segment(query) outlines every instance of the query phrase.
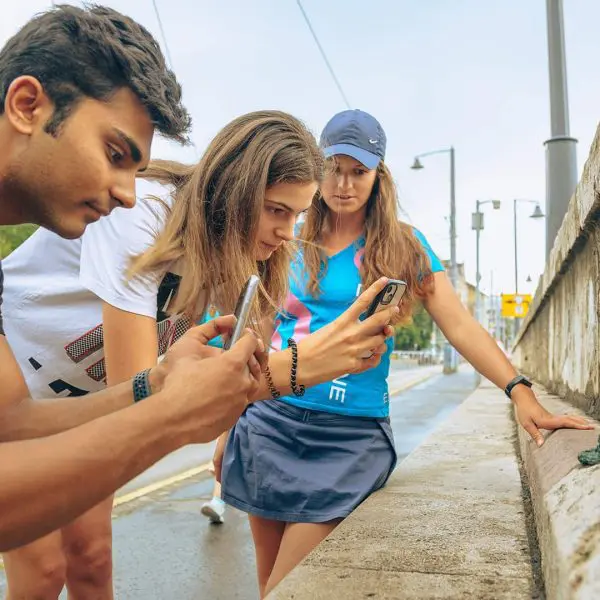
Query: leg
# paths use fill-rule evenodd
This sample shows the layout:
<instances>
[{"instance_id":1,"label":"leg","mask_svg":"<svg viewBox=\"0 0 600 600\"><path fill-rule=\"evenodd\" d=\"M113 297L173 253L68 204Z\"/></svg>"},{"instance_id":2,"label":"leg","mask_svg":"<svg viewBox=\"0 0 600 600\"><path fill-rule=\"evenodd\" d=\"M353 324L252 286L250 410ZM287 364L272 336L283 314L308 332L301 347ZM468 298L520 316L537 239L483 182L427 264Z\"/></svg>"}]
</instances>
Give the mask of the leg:
<instances>
[{"instance_id":1,"label":"leg","mask_svg":"<svg viewBox=\"0 0 600 600\"><path fill-rule=\"evenodd\" d=\"M90 598L97 600L113 600L112 575L112 526L111 517L113 501L112 496L92 509L63 529L63 546L67 562L67 587L69 594L69 600L86 600Z\"/></svg>"},{"instance_id":2,"label":"leg","mask_svg":"<svg viewBox=\"0 0 600 600\"><path fill-rule=\"evenodd\" d=\"M292 569L296 566L324 539L330 534L341 521L341 519L324 523L288 523L283 534L279 550L265 589L265 595L271 592Z\"/></svg>"},{"instance_id":3,"label":"leg","mask_svg":"<svg viewBox=\"0 0 600 600\"><path fill-rule=\"evenodd\" d=\"M209 519L212 524L220 524L224 523L224 517L226 505L221 498L221 484L215 479L214 481L213 492L211 500L203 504L201 508L201 513Z\"/></svg>"},{"instance_id":4,"label":"leg","mask_svg":"<svg viewBox=\"0 0 600 600\"><path fill-rule=\"evenodd\" d=\"M66 561L62 551L61 536L60 532L55 532L32 543L2 555L7 579L7 600L57 600L64 586L66 578Z\"/></svg>"},{"instance_id":5,"label":"leg","mask_svg":"<svg viewBox=\"0 0 600 600\"><path fill-rule=\"evenodd\" d=\"M267 584L277 558L286 524L282 522L249 515L249 520L255 548L258 579L260 594L261 599L265 597Z\"/></svg>"}]
</instances>

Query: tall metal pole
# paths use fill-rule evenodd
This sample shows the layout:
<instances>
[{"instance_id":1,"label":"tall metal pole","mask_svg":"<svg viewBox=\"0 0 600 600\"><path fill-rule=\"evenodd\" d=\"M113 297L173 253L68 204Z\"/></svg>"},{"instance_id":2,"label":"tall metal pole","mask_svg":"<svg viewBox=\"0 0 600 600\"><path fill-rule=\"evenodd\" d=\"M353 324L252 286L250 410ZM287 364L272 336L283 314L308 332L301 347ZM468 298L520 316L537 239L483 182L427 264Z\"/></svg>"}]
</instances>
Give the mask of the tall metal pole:
<instances>
[{"instance_id":1,"label":"tall metal pole","mask_svg":"<svg viewBox=\"0 0 600 600\"><path fill-rule=\"evenodd\" d=\"M514 213L514 264L515 286L515 294L518 294L518 260L517 237L517 199L514 199L514 205L513 209Z\"/></svg>"},{"instance_id":2,"label":"tall metal pole","mask_svg":"<svg viewBox=\"0 0 600 600\"><path fill-rule=\"evenodd\" d=\"M480 241L481 221L480 202L478 199L476 202L475 224L476 228L476 318L481 324L480 303Z\"/></svg>"},{"instance_id":3,"label":"tall metal pole","mask_svg":"<svg viewBox=\"0 0 600 600\"><path fill-rule=\"evenodd\" d=\"M449 273L451 282L455 290L458 292L458 267L456 259L456 201L455 194L456 186L455 163L455 151L453 147L450 147L420 154L416 156L412 168L417 170L424 168L418 158L444 153L450 153L450 266ZM446 340L443 353L444 373L454 373L457 369L457 356L456 352L449 342Z\"/></svg>"},{"instance_id":4,"label":"tall metal pole","mask_svg":"<svg viewBox=\"0 0 600 600\"><path fill-rule=\"evenodd\" d=\"M546 258L548 258L558 232L568 208L569 202L577 184L576 139L570 136L564 31L563 10L563 0L546 0L547 17L551 128L551 138L545 142L546 150Z\"/></svg>"},{"instance_id":5,"label":"tall metal pole","mask_svg":"<svg viewBox=\"0 0 600 600\"><path fill-rule=\"evenodd\" d=\"M481 277L480 270L480 233L483 226L483 215L480 210L480 201L477 199L476 204L475 222L476 228L476 302L475 315L478 322L482 325L481 310L481 304L480 281ZM481 377L479 372L475 370L474 380L477 387L481 382Z\"/></svg>"},{"instance_id":6,"label":"tall metal pole","mask_svg":"<svg viewBox=\"0 0 600 600\"><path fill-rule=\"evenodd\" d=\"M456 202L455 191L456 185L455 162L455 151L453 146L449 148L450 155L450 263L451 269L450 276L453 287L458 293L458 268L456 260ZM450 343L446 341L444 357L444 373L454 373L457 369L457 358L456 351Z\"/></svg>"}]
</instances>

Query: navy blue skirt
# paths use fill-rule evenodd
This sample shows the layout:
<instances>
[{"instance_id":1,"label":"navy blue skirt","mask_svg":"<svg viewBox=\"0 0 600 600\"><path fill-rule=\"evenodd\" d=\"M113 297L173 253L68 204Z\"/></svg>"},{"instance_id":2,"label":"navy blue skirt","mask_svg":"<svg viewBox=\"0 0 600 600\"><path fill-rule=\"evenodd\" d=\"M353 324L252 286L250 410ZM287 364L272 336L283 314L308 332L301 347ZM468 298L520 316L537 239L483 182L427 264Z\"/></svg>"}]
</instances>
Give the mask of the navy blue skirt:
<instances>
[{"instance_id":1,"label":"navy blue skirt","mask_svg":"<svg viewBox=\"0 0 600 600\"><path fill-rule=\"evenodd\" d=\"M395 467L397 458L389 418L354 417L299 408L280 401L268 400L250 405L232 430L228 438L222 467L222 498L226 503L247 513L269 519L290 522L325 522L347 516L372 493L384 485Z\"/></svg>"}]
</instances>

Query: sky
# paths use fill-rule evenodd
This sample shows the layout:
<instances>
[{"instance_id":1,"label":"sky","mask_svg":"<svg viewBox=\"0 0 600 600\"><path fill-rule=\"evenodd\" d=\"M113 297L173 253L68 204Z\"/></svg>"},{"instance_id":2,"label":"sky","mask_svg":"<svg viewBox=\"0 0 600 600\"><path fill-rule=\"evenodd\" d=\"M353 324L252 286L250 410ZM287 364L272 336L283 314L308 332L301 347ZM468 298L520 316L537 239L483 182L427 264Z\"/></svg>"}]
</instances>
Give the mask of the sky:
<instances>
[{"instance_id":1,"label":"sky","mask_svg":"<svg viewBox=\"0 0 600 600\"><path fill-rule=\"evenodd\" d=\"M403 218L422 230L440 257L449 258L449 154L423 158L424 170L410 170L414 155L455 146L456 156L457 259L465 264L468 280L475 281L475 233L470 227L476 200L500 199L500 211L485 204L485 228L481 236L481 268L483 292L514 293L513 198L538 200L545 211L545 142L550 136L545 0L303 0L302 4L351 105L371 113L380 121L389 139L386 160L397 183ZM151 0L103 0L106 4L142 22L169 51L173 67L183 86L185 102L193 117L193 147L183 148L163 140L155 140L152 157L194 162L220 127L241 114L258 109L281 109L303 119L316 136L335 113L347 108L326 67L295 0L156 0L165 35L163 39ZM580 175L598 126L600 79L597 74L600 45L597 34L600 11L599 0L564 0L564 11L571 135L578 139L577 164ZM545 262L545 221L529 219L534 204L517 203L519 292L534 292ZM5 1L0 22L0 45L36 13L50 7L46 0Z\"/></svg>"}]
</instances>

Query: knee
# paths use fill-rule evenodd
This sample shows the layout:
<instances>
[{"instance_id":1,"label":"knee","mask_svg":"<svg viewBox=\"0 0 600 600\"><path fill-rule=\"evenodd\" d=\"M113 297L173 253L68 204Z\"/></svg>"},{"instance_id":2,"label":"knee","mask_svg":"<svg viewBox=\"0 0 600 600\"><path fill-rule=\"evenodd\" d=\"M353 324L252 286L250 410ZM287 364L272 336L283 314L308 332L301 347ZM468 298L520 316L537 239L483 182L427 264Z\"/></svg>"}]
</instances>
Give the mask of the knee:
<instances>
[{"instance_id":1,"label":"knee","mask_svg":"<svg viewBox=\"0 0 600 600\"><path fill-rule=\"evenodd\" d=\"M62 553L47 553L42 557L25 572L21 571L17 574L11 569L7 569L8 598L26 598L30 600L55 600L59 597L66 581L67 569L66 560Z\"/></svg>"},{"instance_id":2,"label":"knee","mask_svg":"<svg viewBox=\"0 0 600 600\"><path fill-rule=\"evenodd\" d=\"M67 562L67 579L77 581L83 581L99 586L104 585L110 581L112 577L112 546L110 538L103 538L103 539L75 541L71 543L66 547Z\"/></svg>"}]
</instances>

